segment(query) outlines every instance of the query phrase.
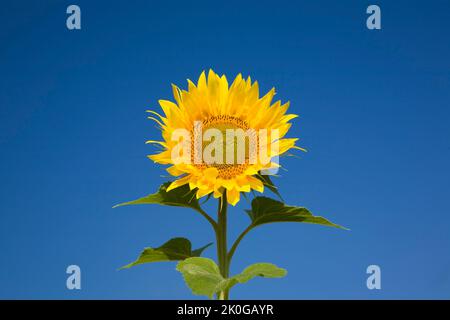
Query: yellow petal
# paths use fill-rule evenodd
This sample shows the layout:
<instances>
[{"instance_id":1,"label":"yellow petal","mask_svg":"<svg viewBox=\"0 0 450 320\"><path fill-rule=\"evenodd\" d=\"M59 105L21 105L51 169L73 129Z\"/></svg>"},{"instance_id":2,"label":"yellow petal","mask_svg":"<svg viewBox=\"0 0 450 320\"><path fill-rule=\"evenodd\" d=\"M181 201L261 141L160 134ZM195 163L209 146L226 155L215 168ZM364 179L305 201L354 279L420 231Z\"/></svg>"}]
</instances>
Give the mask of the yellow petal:
<instances>
[{"instance_id":1,"label":"yellow petal","mask_svg":"<svg viewBox=\"0 0 450 320\"><path fill-rule=\"evenodd\" d=\"M165 148L167 148L167 144L165 142L153 140L149 140L144 143L149 144L157 144L163 146Z\"/></svg>"},{"instance_id":2,"label":"yellow petal","mask_svg":"<svg viewBox=\"0 0 450 320\"><path fill-rule=\"evenodd\" d=\"M176 166L172 166L168 168L167 167L166 171L173 176L179 176L185 173L186 172L179 170Z\"/></svg>"},{"instance_id":3,"label":"yellow petal","mask_svg":"<svg viewBox=\"0 0 450 320\"><path fill-rule=\"evenodd\" d=\"M250 183L248 179L249 177L245 175L239 175L241 176L237 176L236 179L238 187L237 186L238 191L243 192L250 192L251 190Z\"/></svg>"},{"instance_id":4,"label":"yellow petal","mask_svg":"<svg viewBox=\"0 0 450 320\"><path fill-rule=\"evenodd\" d=\"M202 190L204 189L198 189L196 193L196 198L198 199L213 192L213 190L212 189L208 189Z\"/></svg>"},{"instance_id":5,"label":"yellow petal","mask_svg":"<svg viewBox=\"0 0 450 320\"><path fill-rule=\"evenodd\" d=\"M182 104L181 94L180 90L176 85L172 84L172 89L174 98L180 106L181 102Z\"/></svg>"},{"instance_id":6,"label":"yellow petal","mask_svg":"<svg viewBox=\"0 0 450 320\"><path fill-rule=\"evenodd\" d=\"M236 181L233 179L223 179L221 182L222 186L223 186L228 190L234 189L236 186Z\"/></svg>"},{"instance_id":7,"label":"yellow petal","mask_svg":"<svg viewBox=\"0 0 450 320\"><path fill-rule=\"evenodd\" d=\"M262 181L254 177L248 177L248 178L250 185L251 188L261 193L263 193L264 189L264 185L263 185Z\"/></svg>"},{"instance_id":8,"label":"yellow petal","mask_svg":"<svg viewBox=\"0 0 450 320\"><path fill-rule=\"evenodd\" d=\"M155 162L157 163L164 164L171 164L172 162L171 156L169 152L168 151L164 151L158 154L150 155L147 157L149 158Z\"/></svg>"},{"instance_id":9,"label":"yellow petal","mask_svg":"<svg viewBox=\"0 0 450 320\"><path fill-rule=\"evenodd\" d=\"M277 150L272 154L270 155L273 156L281 155L284 153L295 146L295 142L299 139L281 139L274 143L278 143L278 150Z\"/></svg>"},{"instance_id":10,"label":"yellow petal","mask_svg":"<svg viewBox=\"0 0 450 320\"><path fill-rule=\"evenodd\" d=\"M216 198L220 198L223 194L224 193L220 190L222 189L216 189L215 187L213 195L215 199Z\"/></svg>"},{"instance_id":11,"label":"yellow petal","mask_svg":"<svg viewBox=\"0 0 450 320\"><path fill-rule=\"evenodd\" d=\"M166 190L166 192L168 192L174 189L184 185L188 183L189 183L190 175L188 175L180 179L173 181Z\"/></svg>"},{"instance_id":12,"label":"yellow petal","mask_svg":"<svg viewBox=\"0 0 450 320\"><path fill-rule=\"evenodd\" d=\"M198 80L197 87L199 91L206 91L207 87L205 72L203 71L200 76Z\"/></svg>"},{"instance_id":13,"label":"yellow petal","mask_svg":"<svg viewBox=\"0 0 450 320\"><path fill-rule=\"evenodd\" d=\"M164 117L157 112L152 110L146 110L147 113L149 113L153 114L157 116L165 123L167 123L167 118Z\"/></svg>"},{"instance_id":14,"label":"yellow petal","mask_svg":"<svg viewBox=\"0 0 450 320\"><path fill-rule=\"evenodd\" d=\"M204 177L210 181L215 181L215 180L219 173L216 167L210 167L206 169L203 172Z\"/></svg>"},{"instance_id":15,"label":"yellow petal","mask_svg":"<svg viewBox=\"0 0 450 320\"><path fill-rule=\"evenodd\" d=\"M228 203L229 203L234 206L239 202L240 198L240 194L236 189L232 189L227 191L227 199Z\"/></svg>"},{"instance_id":16,"label":"yellow petal","mask_svg":"<svg viewBox=\"0 0 450 320\"><path fill-rule=\"evenodd\" d=\"M254 175L258 173L258 170L254 167L256 166L251 166L247 168L244 172L245 175L250 175L248 176Z\"/></svg>"}]
</instances>

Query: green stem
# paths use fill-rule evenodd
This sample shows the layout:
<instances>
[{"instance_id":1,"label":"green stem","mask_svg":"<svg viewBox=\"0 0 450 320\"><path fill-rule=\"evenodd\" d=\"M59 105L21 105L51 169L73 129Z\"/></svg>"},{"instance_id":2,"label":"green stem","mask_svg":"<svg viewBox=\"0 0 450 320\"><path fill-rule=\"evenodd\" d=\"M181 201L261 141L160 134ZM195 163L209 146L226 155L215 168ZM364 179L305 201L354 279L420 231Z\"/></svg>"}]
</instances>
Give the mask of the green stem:
<instances>
[{"instance_id":1,"label":"green stem","mask_svg":"<svg viewBox=\"0 0 450 320\"><path fill-rule=\"evenodd\" d=\"M230 263L233 256L239 244L244 237L254 226L255 225L250 224L238 237L233 244L230 250L227 255L227 262Z\"/></svg>"},{"instance_id":2,"label":"green stem","mask_svg":"<svg viewBox=\"0 0 450 320\"><path fill-rule=\"evenodd\" d=\"M229 266L227 250L227 208L228 204L227 201L226 190L221 197L218 202L218 216L216 232L217 246L217 253L219 269L221 274L224 278L228 278L229 274ZM223 300L228 300L229 296L228 290L224 290L218 294L218 299Z\"/></svg>"}]
</instances>

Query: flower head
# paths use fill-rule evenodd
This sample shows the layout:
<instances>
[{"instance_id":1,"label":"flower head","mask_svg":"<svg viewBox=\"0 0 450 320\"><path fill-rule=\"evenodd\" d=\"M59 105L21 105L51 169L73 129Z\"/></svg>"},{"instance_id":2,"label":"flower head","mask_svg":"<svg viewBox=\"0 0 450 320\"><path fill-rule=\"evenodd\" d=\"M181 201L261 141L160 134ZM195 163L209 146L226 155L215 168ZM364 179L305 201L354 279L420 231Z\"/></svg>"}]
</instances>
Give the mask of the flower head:
<instances>
[{"instance_id":1,"label":"flower head","mask_svg":"<svg viewBox=\"0 0 450 320\"><path fill-rule=\"evenodd\" d=\"M219 198L226 190L228 203L234 205L239 201L241 192L250 192L252 189L263 193L264 185L257 176L260 172L278 167L277 158L291 148L302 149L294 145L297 139L288 139L284 138L291 125L289 121L298 116L286 113L290 102L283 104L279 101L272 103L275 92L274 88L260 98L258 82L251 82L250 76L246 80L239 74L230 86L225 75L220 76L210 70L207 78L204 71L200 76L196 85L188 79L188 90L181 90L172 84L175 102L159 100L163 115L153 111L147 111L153 114L149 118L157 122L161 128L163 141L150 140L146 142L162 145L163 152L148 156L155 162L168 165L167 172L178 178L168 187L168 191L188 183L191 190L196 189L197 198L213 193L214 197Z\"/></svg>"}]
</instances>

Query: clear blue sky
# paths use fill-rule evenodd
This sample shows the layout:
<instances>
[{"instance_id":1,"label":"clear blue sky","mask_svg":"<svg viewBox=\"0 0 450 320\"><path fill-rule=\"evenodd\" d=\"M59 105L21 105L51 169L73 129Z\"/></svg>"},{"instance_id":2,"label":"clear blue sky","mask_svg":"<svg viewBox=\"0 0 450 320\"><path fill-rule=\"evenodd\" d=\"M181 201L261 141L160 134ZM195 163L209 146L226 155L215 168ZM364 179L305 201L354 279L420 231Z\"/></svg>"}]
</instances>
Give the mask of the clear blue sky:
<instances>
[{"instance_id":1,"label":"clear blue sky","mask_svg":"<svg viewBox=\"0 0 450 320\"><path fill-rule=\"evenodd\" d=\"M290 271L285 279L258 279L233 289L232 298L300 299L309 298L450 298L450 170L450 5L448 1L224 1L79 1L2 2L0 9L0 177L1 181L0 206L0 298L93 298L180 299L192 297L172 263L146 265L124 271L116 269L134 259L143 247L159 245L175 235L189 237L197 247L213 240L213 234L201 216L186 209L156 206L147 206L112 209L112 205L153 192L165 180L163 168L145 158L153 149L144 140L160 137L158 130L146 117L145 109L157 107L157 99L171 97L170 82L185 87L187 78L196 79L202 70L211 68L232 78L239 72L258 80L263 90L276 86L279 99L291 101L292 112L300 114L291 131L291 137L299 137L309 153L281 159L286 169L276 181L287 203L300 205L350 228L351 232L304 224L263 225L243 241L231 268L234 274L253 262L272 262ZM235 236L247 225L246 200L230 211L230 238ZM68 31L65 26L67 5L77 3L82 10L82 31ZM65 268L72 263L82 267L82 291L67 291ZM382 31L369 31L365 26L367 5L379 4L382 11ZM377 263L382 269L382 291L366 289L366 266ZM212 247L205 255L215 257Z\"/></svg>"}]
</instances>

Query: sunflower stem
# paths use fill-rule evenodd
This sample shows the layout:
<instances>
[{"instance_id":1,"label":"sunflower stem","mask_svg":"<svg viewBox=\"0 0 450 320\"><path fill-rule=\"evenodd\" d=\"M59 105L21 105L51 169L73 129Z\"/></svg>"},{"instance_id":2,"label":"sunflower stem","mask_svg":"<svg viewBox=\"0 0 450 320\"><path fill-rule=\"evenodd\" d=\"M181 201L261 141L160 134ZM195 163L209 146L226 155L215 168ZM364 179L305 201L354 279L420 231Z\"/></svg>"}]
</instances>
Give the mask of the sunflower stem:
<instances>
[{"instance_id":1,"label":"sunflower stem","mask_svg":"<svg viewBox=\"0 0 450 320\"><path fill-rule=\"evenodd\" d=\"M218 204L218 218L216 231L217 247L217 253L219 269L221 274L224 278L228 278L229 274L229 268L227 246L227 205L228 207L226 192L225 190L223 194L219 199ZM217 298L221 300L228 300L229 296L229 290L225 290L218 293Z\"/></svg>"}]
</instances>

